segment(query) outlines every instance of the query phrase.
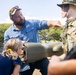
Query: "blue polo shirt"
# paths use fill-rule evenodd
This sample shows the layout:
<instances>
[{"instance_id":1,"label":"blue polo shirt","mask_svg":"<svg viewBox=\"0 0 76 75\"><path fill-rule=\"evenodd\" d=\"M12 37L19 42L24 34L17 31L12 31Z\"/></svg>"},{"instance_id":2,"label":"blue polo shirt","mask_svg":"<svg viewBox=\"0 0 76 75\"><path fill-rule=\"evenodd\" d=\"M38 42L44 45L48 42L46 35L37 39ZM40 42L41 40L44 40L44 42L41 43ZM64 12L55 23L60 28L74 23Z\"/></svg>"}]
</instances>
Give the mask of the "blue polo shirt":
<instances>
[{"instance_id":1,"label":"blue polo shirt","mask_svg":"<svg viewBox=\"0 0 76 75\"><path fill-rule=\"evenodd\" d=\"M47 21L43 20L44 21L36 20L25 20L25 23L22 29L19 29L15 28L13 24L11 25L13 26L11 26L5 31L4 36L4 43L6 43L10 38L14 38L14 37L19 39L23 41L30 42L40 42L40 39L38 35L38 30L46 29L50 28L47 26Z\"/></svg>"},{"instance_id":2,"label":"blue polo shirt","mask_svg":"<svg viewBox=\"0 0 76 75\"><path fill-rule=\"evenodd\" d=\"M6 56L2 56L0 53L0 75L11 75L13 71L13 69L15 64L19 64L21 66L22 63L20 58L18 56L17 60L13 60L10 58Z\"/></svg>"}]
</instances>

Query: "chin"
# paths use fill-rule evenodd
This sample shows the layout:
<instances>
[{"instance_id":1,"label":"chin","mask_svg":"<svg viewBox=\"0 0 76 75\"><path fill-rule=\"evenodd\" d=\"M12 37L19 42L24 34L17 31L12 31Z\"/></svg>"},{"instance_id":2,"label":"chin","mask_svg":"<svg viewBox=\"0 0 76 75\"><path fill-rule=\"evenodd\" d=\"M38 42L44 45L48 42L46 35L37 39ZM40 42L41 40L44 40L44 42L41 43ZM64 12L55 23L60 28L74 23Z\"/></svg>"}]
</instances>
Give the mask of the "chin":
<instances>
[{"instance_id":1,"label":"chin","mask_svg":"<svg viewBox=\"0 0 76 75\"><path fill-rule=\"evenodd\" d=\"M63 15L62 18L67 18L67 16L65 15Z\"/></svg>"}]
</instances>

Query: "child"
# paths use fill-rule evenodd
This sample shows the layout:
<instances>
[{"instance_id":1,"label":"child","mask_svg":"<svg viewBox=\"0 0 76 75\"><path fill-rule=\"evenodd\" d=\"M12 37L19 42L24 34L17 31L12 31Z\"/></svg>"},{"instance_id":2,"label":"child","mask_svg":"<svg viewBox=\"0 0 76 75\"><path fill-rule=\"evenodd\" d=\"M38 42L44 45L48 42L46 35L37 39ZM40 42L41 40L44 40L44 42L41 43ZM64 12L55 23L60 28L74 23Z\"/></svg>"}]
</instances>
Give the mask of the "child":
<instances>
[{"instance_id":1,"label":"child","mask_svg":"<svg viewBox=\"0 0 76 75\"><path fill-rule=\"evenodd\" d=\"M19 57L19 56L22 52L23 43L18 39L14 38L10 39L9 39L5 45L4 50L2 53L1 55L0 53L0 75L9 75L13 74L14 75L18 75L20 70L21 65L22 63L20 58Z\"/></svg>"}]
</instances>

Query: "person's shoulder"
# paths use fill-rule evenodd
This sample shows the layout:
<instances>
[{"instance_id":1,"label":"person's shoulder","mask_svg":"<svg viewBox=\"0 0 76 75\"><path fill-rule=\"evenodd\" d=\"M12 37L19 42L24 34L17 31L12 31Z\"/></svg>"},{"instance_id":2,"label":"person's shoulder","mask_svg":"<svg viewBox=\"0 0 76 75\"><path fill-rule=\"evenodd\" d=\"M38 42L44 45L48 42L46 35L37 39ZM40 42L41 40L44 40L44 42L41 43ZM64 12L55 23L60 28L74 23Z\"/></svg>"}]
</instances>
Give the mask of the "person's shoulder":
<instances>
[{"instance_id":1,"label":"person's shoulder","mask_svg":"<svg viewBox=\"0 0 76 75\"><path fill-rule=\"evenodd\" d=\"M41 21L37 19L27 19L26 22L32 22L30 23L34 22Z\"/></svg>"},{"instance_id":2,"label":"person's shoulder","mask_svg":"<svg viewBox=\"0 0 76 75\"><path fill-rule=\"evenodd\" d=\"M16 58L18 59L12 59L15 64L21 65L22 63L21 58L19 57Z\"/></svg>"},{"instance_id":3,"label":"person's shoulder","mask_svg":"<svg viewBox=\"0 0 76 75\"><path fill-rule=\"evenodd\" d=\"M10 33L10 32L12 28L12 26L11 26L5 30L4 34L6 34Z\"/></svg>"},{"instance_id":4,"label":"person's shoulder","mask_svg":"<svg viewBox=\"0 0 76 75\"><path fill-rule=\"evenodd\" d=\"M9 32L11 30L12 26L11 26L7 28L5 32Z\"/></svg>"},{"instance_id":5,"label":"person's shoulder","mask_svg":"<svg viewBox=\"0 0 76 75\"><path fill-rule=\"evenodd\" d=\"M74 20L72 24L75 28L76 26L76 20Z\"/></svg>"},{"instance_id":6,"label":"person's shoulder","mask_svg":"<svg viewBox=\"0 0 76 75\"><path fill-rule=\"evenodd\" d=\"M67 21L69 25L69 26L73 26L76 27L76 18L71 18L73 19L70 19Z\"/></svg>"}]
</instances>

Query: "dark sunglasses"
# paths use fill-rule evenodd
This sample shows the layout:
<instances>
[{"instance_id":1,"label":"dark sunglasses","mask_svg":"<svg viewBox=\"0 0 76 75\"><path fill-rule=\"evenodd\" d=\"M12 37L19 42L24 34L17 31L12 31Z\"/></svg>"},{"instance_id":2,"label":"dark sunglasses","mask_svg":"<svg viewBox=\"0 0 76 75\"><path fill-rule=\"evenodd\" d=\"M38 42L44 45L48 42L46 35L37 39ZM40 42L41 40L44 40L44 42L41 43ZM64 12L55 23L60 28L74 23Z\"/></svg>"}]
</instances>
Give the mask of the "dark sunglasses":
<instances>
[{"instance_id":1,"label":"dark sunglasses","mask_svg":"<svg viewBox=\"0 0 76 75\"><path fill-rule=\"evenodd\" d=\"M69 4L64 4L60 7L63 8L69 8Z\"/></svg>"}]
</instances>

